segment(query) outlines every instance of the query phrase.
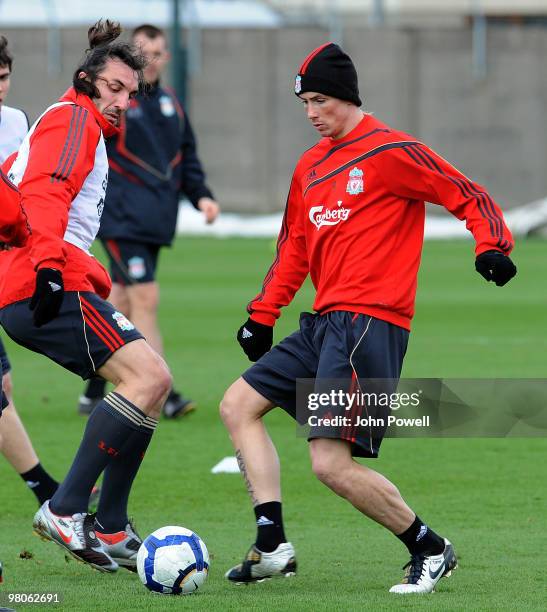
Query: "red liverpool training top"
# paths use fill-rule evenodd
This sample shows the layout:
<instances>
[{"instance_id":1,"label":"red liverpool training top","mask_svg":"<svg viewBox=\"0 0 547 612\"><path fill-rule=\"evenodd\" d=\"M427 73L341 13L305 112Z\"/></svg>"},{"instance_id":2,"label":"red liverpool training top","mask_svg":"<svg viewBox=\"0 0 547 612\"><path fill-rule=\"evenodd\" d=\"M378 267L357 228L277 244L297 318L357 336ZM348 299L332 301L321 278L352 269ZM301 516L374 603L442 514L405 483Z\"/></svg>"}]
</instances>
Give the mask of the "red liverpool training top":
<instances>
[{"instance_id":1,"label":"red liverpool training top","mask_svg":"<svg viewBox=\"0 0 547 612\"><path fill-rule=\"evenodd\" d=\"M425 145L408 135L394 130L370 115L365 115L360 124L341 140L323 138L300 158L293 176L277 245L276 257L265 278L262 290L247 306L251 319L272 326L280 315L280 308L288 304L309 273L316 291L314 309L322 314L336 309L367 314L409 329L413 314L423 236L426 201L442 205L465 224L476 240L475 255L494 249L509 255L514 241L504 222L501 210L482 186L473 182Z\"/></svg>"}]
</instances>

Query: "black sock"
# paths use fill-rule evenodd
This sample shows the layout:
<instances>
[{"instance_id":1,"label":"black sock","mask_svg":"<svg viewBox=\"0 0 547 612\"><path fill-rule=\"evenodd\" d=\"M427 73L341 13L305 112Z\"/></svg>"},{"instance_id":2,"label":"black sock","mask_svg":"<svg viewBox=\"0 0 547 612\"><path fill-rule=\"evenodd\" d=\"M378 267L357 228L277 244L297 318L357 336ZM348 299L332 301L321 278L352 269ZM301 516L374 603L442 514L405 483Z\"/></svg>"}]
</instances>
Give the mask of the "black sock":
<instances>
[{"instance_id":1,"label":"black sock","mask_svg":"<svg viewBox=\"0 0 547 612\"><path fill-rule=\"evenodd\" d=\"M422 522L420 518L416 516L414 521L409 528L397 536L405 545L411 555L425 554L426 555L434 555L441 554L444 550L445 546L444 539L437 534Z\"/></svg>"},{"instance_id":2,"label":"black sock","mask_svg":"<svg viewBox=\"0 0 547 612\"><path fill-rule=\"evenodd\" d=\"M121 448L132 433L139 430L144 421L148 418L144 413L119 394L112 392L105 397L97 406L89 418L85 429L83 438L69 472L51 500L50 507L53 512L60 515L71 515L75 513L87 512L89 497L90 493L98 478L105 468L119 453Z\"/></svg>"},{"instance_id":3,"label":"black sock","mask_svg":"<svg viewBox=\"0 0 547 612\"><path fill-rule=\"evenodd\" d=\"M106 533L114 533L124 530L128 522L127 509L129 496L133 482L139 469L157 423L155 419L148 417L139 431L134 431L124 444L118 456L109 463L105 469L96 519L98 532Z\"/></svg>"},{"instance_id":4,"label":"black sock","mask_svg":"<svg viewBox=\"0 0 547 612\"><path fill-rule=\"evenodd\" d=\"M56 491L59 485L59 483L51 477L49 473L42 467L40 462L36 466L24 473L20 474L21 477L36 496L41 506L46 500L47 500L52 498Z\"/></svg>"},{"instance_id":5,"label":"black sock","mask_svg":"<svg viewBox=\"0 0 547 612\"><path fill-rule=\"evenodd\" d=\"M84 392L85 397L92 399L104 397L106 389L106 382L101 376L96 376L89 379L87 386Z\"/></svg>"},{"instance_id":6,"label":"black sock","mask_svg":"<svg viewBox=\"0 0 547 612\"><path fill-rule=\"evenodd\" d=\"M282 506L281 502L273 501L254 506L254 510L256 519L257 529L256 547L263 552L272 552L282 543L286 541L283 524L282 515Z\"/></svg>"}]
</instances>

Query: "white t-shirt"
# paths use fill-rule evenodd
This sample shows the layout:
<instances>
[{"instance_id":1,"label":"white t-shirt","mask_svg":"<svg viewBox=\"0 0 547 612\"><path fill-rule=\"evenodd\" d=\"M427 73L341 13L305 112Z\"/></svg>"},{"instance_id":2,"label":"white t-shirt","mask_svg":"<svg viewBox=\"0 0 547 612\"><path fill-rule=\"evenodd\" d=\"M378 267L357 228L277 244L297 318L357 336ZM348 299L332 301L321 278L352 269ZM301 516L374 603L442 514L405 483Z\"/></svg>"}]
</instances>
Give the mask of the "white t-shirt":
<instances>
[{"instance_id":1,"label":"white t-shirt","mask_svg":"<svg viewBox=\"0 0 547 612\"><path fill-rule=\"evenodd\" d=\"M18 150L28 131L29 127L27 118L24 112L18 109L3 105L0 108L0 164L2 164L9 155Z\"/></svg>"}]
</instances>

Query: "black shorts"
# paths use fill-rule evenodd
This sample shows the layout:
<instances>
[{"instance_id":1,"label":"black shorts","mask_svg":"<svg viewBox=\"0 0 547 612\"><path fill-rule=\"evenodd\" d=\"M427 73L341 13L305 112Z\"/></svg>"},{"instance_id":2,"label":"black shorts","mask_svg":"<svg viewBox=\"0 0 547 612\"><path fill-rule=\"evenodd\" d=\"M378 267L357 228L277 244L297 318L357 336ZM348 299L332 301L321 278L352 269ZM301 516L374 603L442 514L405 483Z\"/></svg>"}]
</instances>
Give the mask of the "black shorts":
<instances>
[{"instance_id":1,"label":"black shorts","mask_svg":"<svg viewBox=\"0 0 547 612\"><path fill-rule=\"evenodd\" d=\"M68 370L86 379L90 378L111 356L117 350L129 342L143 337L129 320L108 302L91 292L65 292L63 303L58 317L41 327L34 327L28 299L13 303L0 309L0 322L7 333L15 342L35 352L43 354Z\"/></svg>"},{"instance_id":2,"label":"black shorts","mask_svg":"<svg viewBox=\"0 0 547 612\"><path fill-rule=\"evenodd\" d=\"M343 311L336 311L322 315L302 313L300 317L300 329L284 339L242 375L245 381L266 398L276 405L281 407L301 423L302 406L297 406L297 379L312 379L315 391L326 392L339 382L347 383L346 391L360 387L367 388L367 380L376 385L378 380L389 380L389 384L396 385L399 378L410 332L400 327L370 316ZM342 427L311 427L308 438L332 438L348 440L351 444L352 456L377 457L385 429L349 425ZM339 417L348 415L347 410L340 406L327 405L318 409L317 416ZM359 414L352 413L352 423Z\"/></svg>"},{"instance_id":3,"label":"black shorts","mask_svg":"<svg viewBox=\"0 0 547 612\"><path fill-rule=\"evenodd\" d=\"M0 363L2 374L3 375L7 373L11 370L11 365L2 339L0 337Z\"/></svg>"},{"instance_id":4,"label":"black shorts","mask_svg":"<svg viewBox=\"0 0 547 612\"><path fill-rule=\"evenodd\" d=\"M115 239L101 240L110 262L110 272L112 280L117 283L125 286L141 283L151 282L155 280L156 271L160 246L155 244L124 240Z\"/></svg>"}]
</instances>

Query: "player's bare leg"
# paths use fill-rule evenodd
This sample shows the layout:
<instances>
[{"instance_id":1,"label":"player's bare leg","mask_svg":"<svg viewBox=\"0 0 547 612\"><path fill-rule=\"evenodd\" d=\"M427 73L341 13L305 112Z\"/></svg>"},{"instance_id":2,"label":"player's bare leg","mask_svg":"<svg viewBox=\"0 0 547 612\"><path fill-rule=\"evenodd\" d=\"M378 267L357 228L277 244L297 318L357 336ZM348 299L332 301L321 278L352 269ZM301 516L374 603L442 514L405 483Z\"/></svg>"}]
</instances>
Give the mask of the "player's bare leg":
<instances>
[{"instance_id":1,"label":"player's bare leg","mask_svg":"<svg viewBox=\"0 0 547 612\"><path fill-rule=\"evenodd\" d=\"M163 343L161 333L158 324L158 311L160 294L159 290L159 286L157 282L144 282L124 287L129 305L130 319L143 335L152 348L159 354L163 356Z\"/></svg>"},{"instance_id":2,"label":"player's bare leg","mask_svg":"<svg viewBox=\"0 0 547 612\"><path fill-rule=\"evenodd\" d=\"M88 381L84 393L80 396L78 406L78 413L87 416L91 414L96 405L101 401L106 393L106 380L99 376L95 376ZM108 300L113 306L130 320L130 305L125 286L113 281L110 294ZM142 333L146 339L146 334Z\"/></svg>"},{"instance_id":3,"label":"player's bare leg","mask_svg":"<svg viewBox=\"0 0 547 612\"><path fill-rule=\"evenodd\" d=\"M159 286L157 282L147 282L126 286L113 282L109 300L113 306L127 317L142 334L151 348L163 358L163 342L157 319L159 300ZM171 389L164 404L164 414L171 419L186 415L197 407L194 402ZM80 397L79 410L80 414L89 414L105 393L105 383L98 377L89 382L84 396Z\"/></svg>"},{"instance_id":4,"label":"player's bare leg","mask_svg":"<svg viewBox=\"0 0 547 612\"><path fill-rule=\"evenodd\" d=\"M226 392L220 406L221 417L227 428L234 446L238 463L253 505L257 522L257 536L255 544L251 547L242 563L227 572L226 577L233 582L238 583L256 582L274 576L291 576L296 572L295 550L285 537L281 512L280 468L278 455L262 421L262 417L273 408L273 404L249 385L243 378L239 378Z\"/></svg>"},{"instance_id":5,"label":"player's bare leg","mask_svg":"<svg viewBox=\"0 0 547 612\"><path fill-rule=\"evenodd\" d=\"M148 286L157 283L145 283L129 287L113 282L111 292L108 299L113 306L130 320L146 339L149 346L159 355L163 357L163 348L159 331L156 320L156 316L158 303L157 296L147 304L146 299L140 299L141 295L146 296ZM85 395L94 400L92 408L105 395L106 379L97 377L89 386ZM92 410L81 410L80 412L89 414ZM139 290L142 286L146 287L143 291ZM153 310L153 314L149 312L149 307Z\"/></svg>"},{"instance_id":6,"label":"player's bare leg","mask_svg":"<svg viewBox=\"0 0 547 612\"><path fill-rule=\"evenodd\" d=\"M404 501L397 488L386 478L377 472L353 460L350 449L349 443L342 440L321 438L310 440L310 453L313 471L319 480L340 496L345 498L358 510L396 534L401 533L410 526L415 518L415 514Z\"/></svg>"},{"instance_id":7,"label":"player's bare leg","mask_svg":"<svg viewBox=\"0 0 547 612\"><path fill-rule=\"evenodd\" d=\"M261 395L242 378L238 378L227 390L220 405L220 412L222 420L227 428L234 447L239 466L252 502L253 506L270 501L281 501L280 478L280 466L277 452L265 428L262 417L273 408L272 403Z\"/></svg>"},{"instance_id":8,"label":"player's bare leg","mask_svg":"<svg viewBox=\"0 0 547 612\"><path fill-rule=\"evenodd\" d=\"M161 356L154 351L144 338L125 345L115 352L97 372L102 377L114 385L114 392L118 393L137 406L147 415L155 419L159 417L163 404L171 386L172 380L167 365Z\"/></svg>"},{"instance_id":9,"label":"player's bare leg","mask_svg":"<svg viewBox=\"0 0 547 612\"><path fill-rule=\"evenodd\" d=\"M13 403L11 377L9 373L2 376L2 388L10 404L2 411L2 417L0 420L0 448L5 457L18 473L22 473L29 470L38 463L38 459L29 437L21 421Z\"/></svg>"},{"instance_id":10,"label":"player's bare leg","mask_svg":"<svg viewBox=\"0 0 547 612\"><path fill-rule=\"evenodd\" d=\"M158 310L160 298L160 290L157 281L131 284L124 288L129 306L130 319L144 336L155 351L163 357L164 351L162 336L158 323ZM173 389L170 393L163 408L164 415L169 418L178 418L187 414L196 408L196 403Z\"/></svg>"},{"instance_id":11,"label":"player's bare leg","mask_svg":"<svg viewBox=\"0 0 547 612\"><path fill-rule=\"evenodd\" d=\"M8 406L3 410L0 422L0 450L7 460L27 484L41 504L52 496L59 485L43 468L33 447L30 439L13 403L11 375L7 372L2 378L2 387L9 402Z\"/></svg>"},{"instance_id":12,"label":"player's bare leg","mask_svg":"<svg viewBox=\"0 0 547 612\"><path fill-rule=\"evenodd\" d=\"M445 539L440 537L421 521L405 502L395 485L379 473L353 460L349 443L343 440L320 438L310 441L310 453L313 471L319 480L340 496L348 500L356 509L385 527L398 537L407 547L411 555L411 560L402 583L391 588L391 592L404 594L432 592L440 577L448 576L457 565L456 559L452 545Z\"/></svg>"}]
</instances>

